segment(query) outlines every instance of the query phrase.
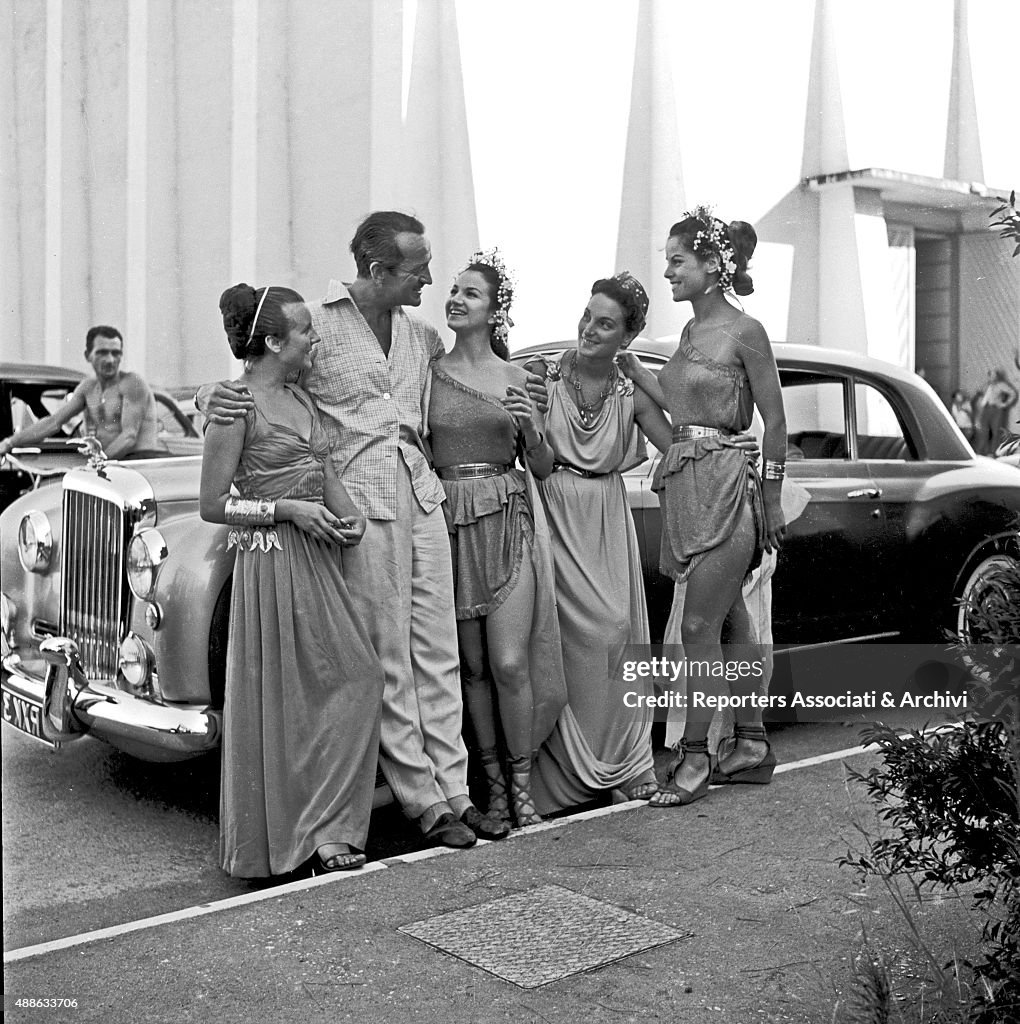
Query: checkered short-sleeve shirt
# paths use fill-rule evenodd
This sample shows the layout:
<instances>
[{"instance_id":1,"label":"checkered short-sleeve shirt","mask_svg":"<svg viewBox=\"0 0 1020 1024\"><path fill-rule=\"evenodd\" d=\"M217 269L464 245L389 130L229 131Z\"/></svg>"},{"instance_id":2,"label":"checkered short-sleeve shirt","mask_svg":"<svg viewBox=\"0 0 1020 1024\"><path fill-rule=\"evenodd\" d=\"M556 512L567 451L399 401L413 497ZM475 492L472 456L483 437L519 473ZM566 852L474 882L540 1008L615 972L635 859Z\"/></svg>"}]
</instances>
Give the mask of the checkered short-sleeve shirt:
<instances>
[{"instance_id":1,"label":"checkered short-sleeve shirt","mask_svg":"<svg viewBox=\"0 0 1020 1024\"><path fill-rule=\"evenodd\" d=\"M352 299L346 284L333 280L324 299L308 303L313 325L322 341L316 347L313 367L300 380L318 409L329 440L333 465L353 501L369 519L395 520L398 461L401 456L409 469L416 498L426 513L436 509L445 498L442 487L421 448L422 404L431 362L445 351L437 331L428 323L396 306L392 311L392 340L388 357Z\"/></svg>"}]
</instances>

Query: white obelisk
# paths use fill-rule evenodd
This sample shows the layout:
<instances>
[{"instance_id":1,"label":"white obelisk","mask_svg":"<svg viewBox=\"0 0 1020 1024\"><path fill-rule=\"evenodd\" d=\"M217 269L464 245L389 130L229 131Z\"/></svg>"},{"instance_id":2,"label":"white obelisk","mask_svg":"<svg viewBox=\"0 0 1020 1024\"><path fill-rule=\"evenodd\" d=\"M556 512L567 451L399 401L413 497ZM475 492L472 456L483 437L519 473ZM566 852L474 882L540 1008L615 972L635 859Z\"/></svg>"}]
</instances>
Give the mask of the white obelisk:
<instances>
[{"instance_id":1,"label":"white obelisk","mask_svg":"<svg viewBox=\"0 0 1020 1024\"><path fill-rule=\"evenodd\" d=\"M430 0L417 4L407 115L404 131L400 208L423 220L431 244L433 285L425 290L419 312L439 329L447 346L453 342L445 328L444 302L454 275L478 246L478 232L456 14L455 0Z\"/></svg>"},{"instance_id":2,"label":"white obelisk","mask_svg":"<svg viewBox=\"0 0 1020 1024\"><path fill-rule=\"evenodd\" d=\"M662 277L665 268L664 249L668 228L681 217L685 201L676 106L671 69L668 5L661 0L641 0L638 13L632 89L618 233L615 271L627 269L643 283L651 300L644 335L654 337L680 330L680 320Z\"/></svg>"}]
</instances>

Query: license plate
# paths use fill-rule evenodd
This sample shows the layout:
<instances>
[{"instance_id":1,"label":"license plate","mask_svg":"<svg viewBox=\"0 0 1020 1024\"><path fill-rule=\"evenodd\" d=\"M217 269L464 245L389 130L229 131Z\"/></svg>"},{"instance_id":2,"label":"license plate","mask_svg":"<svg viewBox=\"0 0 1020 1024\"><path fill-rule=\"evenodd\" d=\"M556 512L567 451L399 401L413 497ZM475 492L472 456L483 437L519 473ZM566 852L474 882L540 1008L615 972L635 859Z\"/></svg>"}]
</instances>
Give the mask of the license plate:
<instances>
[{"instance_id":1,"label":"license plate","mask_svg":"<svg viewBox=\"0 0 1020 1024\"><path fill-rule=\"evenodd\" d=\"M42 710L41 705L5 690L2 693L2 720L15 728L52 748L60 746L45 737L42 730Z\"/></svg>"}]
</instances>

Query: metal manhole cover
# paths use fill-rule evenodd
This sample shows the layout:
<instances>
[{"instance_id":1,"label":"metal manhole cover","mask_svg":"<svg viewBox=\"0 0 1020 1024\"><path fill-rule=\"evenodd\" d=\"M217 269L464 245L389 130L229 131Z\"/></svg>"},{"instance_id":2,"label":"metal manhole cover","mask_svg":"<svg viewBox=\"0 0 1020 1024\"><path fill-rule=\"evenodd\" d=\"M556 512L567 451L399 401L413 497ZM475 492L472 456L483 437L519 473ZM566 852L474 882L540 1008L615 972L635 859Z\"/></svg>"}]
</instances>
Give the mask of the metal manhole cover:
<instances>
[{"instance_id":1,"label":"metal manhole cover","mask_svg":"<svg viewBox=\"0 0 1020 1024\"><path fill-rule=\"evenodd\" d=\"M398 930L522 988L534 988L612 963L635 953L684 938L685 934L629 911L573 892L558 885L548 885L403 926Z\"/></svg>"}]
</instances>

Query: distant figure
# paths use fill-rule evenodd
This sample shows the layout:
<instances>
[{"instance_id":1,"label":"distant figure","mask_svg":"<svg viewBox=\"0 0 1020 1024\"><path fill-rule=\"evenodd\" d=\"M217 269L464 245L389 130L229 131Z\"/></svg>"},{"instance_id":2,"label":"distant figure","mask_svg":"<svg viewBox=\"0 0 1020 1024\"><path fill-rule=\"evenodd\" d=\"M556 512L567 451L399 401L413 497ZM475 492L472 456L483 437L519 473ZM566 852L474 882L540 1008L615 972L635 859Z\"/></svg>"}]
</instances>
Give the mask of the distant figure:
<instances>
[{"instance_id":1,"label":"distant figure","mask_svg":"<svg viewBox=\"0 0 1020 1024\"><path fill-rule=\"evenodd\" d=\"M1009 409L1016 403L1018 395L1016 388L1011 384L1001 367L989 371L987 383L980 395L975 417L975 435L974 444L975 450L981 454L992 454L1002 439L1005 432Z\"/></svg>"},{"instance_id":2,"label":"distant figure","mask_svg":"<svg viewBox=\"0 0 1020 1024\"><path fill-rule=\"evenodd\" d=\"M123 337L116 328L99 324L87 330L85 356L96 375L82 381L59 410L0 442L0 458L9 454L14 447L32 444L50 437L77 415L85 414L85 435L98 438L106 455L112 459L158 457L168 454L167 448L158 438L158 421L155 399L150 388L139 374L119 369L123 353Z\"/></svg>"},{"instance_id":3,"label":"distant figure","mask_svg":"<svg viewBox=\"0 0 1020 1024\"><path fill-rule=\"evenodd\" d=\"M968 441L973 442L975 434L973 410L973 402L962 389L957 389L952 396L950 411L954 420Z\"/></svg>"}]
</instances>

